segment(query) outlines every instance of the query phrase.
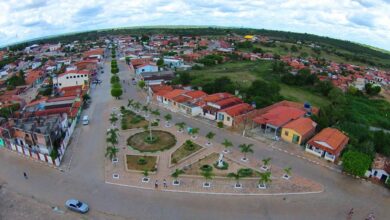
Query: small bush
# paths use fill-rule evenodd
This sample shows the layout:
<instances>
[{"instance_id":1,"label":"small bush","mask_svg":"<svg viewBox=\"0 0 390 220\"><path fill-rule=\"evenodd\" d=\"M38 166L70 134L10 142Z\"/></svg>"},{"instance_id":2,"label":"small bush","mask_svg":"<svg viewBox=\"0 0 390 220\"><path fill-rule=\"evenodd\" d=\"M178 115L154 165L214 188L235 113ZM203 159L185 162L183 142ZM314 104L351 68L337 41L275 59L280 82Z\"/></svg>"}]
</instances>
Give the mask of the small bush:
<instances>
[{"instance_id":1,"label":"small bush","mask_svg":"<svg viewBox=\"0 0 390 220\"><path fill-rule=\"evenodd\" d=\"M147 164L147 160L144 158L142 157L138 159L137 164L140 165L146 165Z\"/></svg>"},{"instance_id":2,"label":"small bush","mask_svg":"<svg viewBox=\"0 0 390 220\"><path fill-rule=\"evenodd\" d=\"M223 128L223 123L224 122L220 121L218 122L217 123L217 127L219 128Z\"/></svg>"},{"instance_id":3,"label":"small bush","mask_svg":"<svg viewBox=\"0 0 390 220\"><path fill-rule=\"evenodd\" d=\"M229 164L225 161L223 161L223 166L222 167L218 167L218 162L214 163L213 165L216 169L223 170L227 170L229 166Z\"/></svg>"},{"instance_id":4,"label":"small bush","mask_svg":"<svg viewBox=\"0 0 390 220\"><path fill-rule=\"evenodd\" d=\"M157 122L153 122L152 121L151 126L155 126L155 127L159 125L160 124L156 121Z\"/></svg>"},{"instance_id":5,"label":"small bush","mask_svg":"<svg viewBox=\"0 0 390 220\"><path fill-rule=\"evenodd\" d=\"M185 143L185 147L184 148L189 151L193 151L195 149L195 145L194 144L191 140L187 140Z\"/></svg>"},{"instance_id":6,"label":"small bush","mask_svg":"<svg viewBox=\"0 0 390 220\"><path fill-rule=\"evenodd\" d=\"M199 168L203 171L206 172L208 172L212 171L213 168L211 168L213 167L207 164L203 165Z\"/></svg>"},{"instance_id":7,"label":"small bush","mask_svg":"<svg viewBox=\"0 0 390 220\"><path fill-rule=\"evenodd\" d=\"M171 161L171 163L176 164L177 162L176 158L173 158Z\"/></svg>"},{"instance_id":8,"label":"small bush","mask_svg":"<svg viewBox=\"0 0 390 220\"><path fill-rule=\"evenodd\" d=\"M241 177L249 177L253 175L253 170L249 168L243 168L239 170L238 173Z\"/></svg>"}]
</instances>

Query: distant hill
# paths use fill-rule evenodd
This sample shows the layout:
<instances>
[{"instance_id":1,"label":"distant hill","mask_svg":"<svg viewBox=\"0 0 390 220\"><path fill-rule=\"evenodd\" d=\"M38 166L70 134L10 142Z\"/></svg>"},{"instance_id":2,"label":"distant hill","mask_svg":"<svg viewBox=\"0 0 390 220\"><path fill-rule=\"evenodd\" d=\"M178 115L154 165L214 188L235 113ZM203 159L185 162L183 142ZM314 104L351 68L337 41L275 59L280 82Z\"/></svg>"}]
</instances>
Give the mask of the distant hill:
<instances>
[{"instance_id":1,"label":"distant hill","mask_svg":"<svg viewBox=\"0 0 390 220\"><path fill-rule=\"evenodd\" d=\"M292 43L296 43L297 41L306 42L311 42L321 46L341 57L344 57L347 62L348 60L357 61L370 65L382 67L390 69L390 52L385 50L348 41L304 33L298 33L272 30L245 28L221 27L212 26L208 27L202 26L149 26L145 27L134 27L96 30L48 37L12 45L10 49L20 49L34 43L55 43L59 42L66 43L72 42L76 40L95 40L102 36L125 34L133 35L148 34L164 34L187 35L205 35L220 36L228 34L236 34L243 35L250 34L263 35L272 39L276 39Z\"/></svg>"}]
</instances>

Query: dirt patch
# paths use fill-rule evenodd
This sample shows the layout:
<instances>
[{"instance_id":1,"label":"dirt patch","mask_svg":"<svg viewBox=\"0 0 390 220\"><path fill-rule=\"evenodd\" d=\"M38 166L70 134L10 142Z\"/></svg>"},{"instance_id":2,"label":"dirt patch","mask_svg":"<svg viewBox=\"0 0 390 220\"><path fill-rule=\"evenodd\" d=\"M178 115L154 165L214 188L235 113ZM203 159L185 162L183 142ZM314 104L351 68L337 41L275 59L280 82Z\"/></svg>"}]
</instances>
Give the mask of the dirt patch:
<instances>
[{"instance_id":1,"label":"dirt patch","mask_svg":"<svg viewBox=\"0 0 390 220\"><path fill-rule=\"evenodd\" d=\"M148 125L148 121L145 120L144 117L143 117L132 112L128 110L127 110L122 113L124 114L121 121L121 126L122 130L138 128L143 128L143 127Z\"/></svg>"}]
</instances>

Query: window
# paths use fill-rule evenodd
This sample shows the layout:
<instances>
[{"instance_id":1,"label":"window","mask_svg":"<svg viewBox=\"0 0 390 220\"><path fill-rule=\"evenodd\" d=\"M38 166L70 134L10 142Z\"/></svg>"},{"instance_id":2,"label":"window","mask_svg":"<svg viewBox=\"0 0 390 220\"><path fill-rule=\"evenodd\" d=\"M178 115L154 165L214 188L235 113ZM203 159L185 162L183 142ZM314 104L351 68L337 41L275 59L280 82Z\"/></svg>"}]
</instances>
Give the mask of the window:
<instances>
[{"instance_id":1,"label":"window","mask_svg":"<svg viewBox=\"0 0 390 220\"><path fill-rule=\"evenodd\" d=\"M231 118L229 117L227 117L227 121L230 121Z\"/></svg>"},{"instance_id":2,"label":"window","mask_svg":"<svg viewBox=\"0 0 390 220\"><path fill-rule=\"evenodd\" d=\"M79 76L81 75L77 75L77 78L81 77Z\"/></svg>"},{"instance_id":3,"label":"window","mask_svg":"<svg viewBox=\"0 0 390 220\"><path fill-rule=\"evenodd\" d=\"M68 75L66 78L67 79L69 79Z\"/></svg>"},{"instance_id":4,"label":"window","mask_svg":"<svg viewBox=\"0 0 390 220\"><path fill-rule=\"evenodd\" d=\"M289 134L289 132L287 131L285 131L285 136L288 136Z\"/></svg>"},{"instance_id":5,"label":"window","mask_svg":"<svg viewBox=\"0 0 390 220\"><path fill-rule=\"evenodd\" d=\"M87 77L86 73L84 76L85 77Z\"/></svg>"}]
</instances>

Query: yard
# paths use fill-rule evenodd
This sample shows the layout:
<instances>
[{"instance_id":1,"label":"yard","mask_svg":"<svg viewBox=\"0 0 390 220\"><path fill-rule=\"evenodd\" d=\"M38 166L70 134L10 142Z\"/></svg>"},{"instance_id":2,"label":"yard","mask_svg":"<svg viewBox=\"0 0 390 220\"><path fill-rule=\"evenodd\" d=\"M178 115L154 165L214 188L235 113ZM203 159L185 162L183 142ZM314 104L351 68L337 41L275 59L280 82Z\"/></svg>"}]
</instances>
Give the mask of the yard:
<instances>
[{"instance_id":1,"label":"yard","mask_svg":"<svg viewBox=\"0 0 390 220\"><path fill-rule=\"evenodd\" d=\"M197 152L203 148L199 145L189 140L186 141L186 142L172 153L171 158L171 162L172 164L179 163L185 158Z\"/></svg>"},{"instance_id":2,"label":"yard","mask_svg":"<svg viewBox=\"0 0 390 220\"><path fill-rule=\"evenodd\" d=\"M148 125L148 121L147 121L141 116L140 116L129 110L126 110L122 112L123 115L121 123L121 127L123 130L130 129L138 128L142 128L147 125Z\"/></svg>"},{"instance_id":3,"label":"yard","mask_svg":"<svg viewBox=\"0 0 390 220\"><path fill-rule=\"evenodd\" d=\"M155 156L151 156L133 155L126 155L126 160L127 168L128 170L145 171L145 170L152 171L156 169L157 161L157 157Z\"/></svg>"}]
</instances>

